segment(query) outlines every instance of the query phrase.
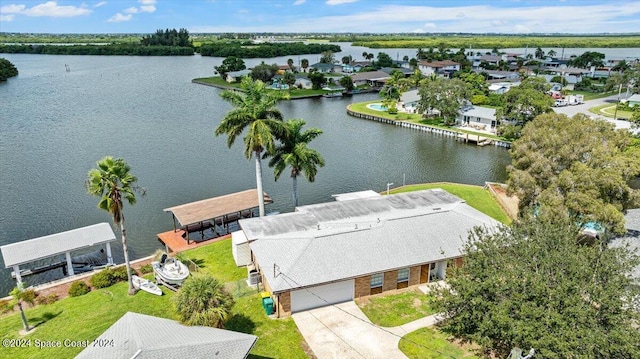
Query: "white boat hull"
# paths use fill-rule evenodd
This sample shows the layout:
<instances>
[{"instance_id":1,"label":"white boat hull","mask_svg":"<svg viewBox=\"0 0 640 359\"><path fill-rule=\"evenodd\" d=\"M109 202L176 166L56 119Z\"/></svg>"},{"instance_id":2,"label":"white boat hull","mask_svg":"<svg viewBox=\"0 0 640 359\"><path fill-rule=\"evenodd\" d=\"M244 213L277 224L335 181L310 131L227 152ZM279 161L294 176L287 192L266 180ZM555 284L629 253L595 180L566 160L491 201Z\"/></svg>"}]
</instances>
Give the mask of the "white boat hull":
<instances>
[{"instance_id":1,"label":"white boat hull","mask_svg":"<svg viewBox=\"0 0 640 359\"><path fill-rule=\"evenodd\" d=\"M161 290L157 285L150 281L144 278L140 277L136 275L132 275L132 282L134 287L140 290L142 290L149 293L160 296L163 294Z\"/></svg>"},{"instance_id":2,"label":"white boat hull","mask_svg":"<svg viewBox=\"0 0 640 359\"><path fill-rule=\"evenodd\" d=\"M188 267L178 260L173 258L168 258L165 263L155 262L151 262L157 281L172 285L181 285L184 280L190 275Z\"/></svg>"}]
</instances>

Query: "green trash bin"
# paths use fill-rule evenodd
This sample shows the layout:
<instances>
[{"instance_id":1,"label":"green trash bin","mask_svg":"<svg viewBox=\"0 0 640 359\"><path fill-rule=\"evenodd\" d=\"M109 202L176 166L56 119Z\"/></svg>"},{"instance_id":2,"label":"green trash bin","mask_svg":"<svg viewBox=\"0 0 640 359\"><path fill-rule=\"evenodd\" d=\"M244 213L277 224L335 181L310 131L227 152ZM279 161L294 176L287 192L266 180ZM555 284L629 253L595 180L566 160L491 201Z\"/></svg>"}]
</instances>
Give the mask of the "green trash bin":
<instances>
[{"instance_id":1,"label":"green trash bin","mask_svg":"<svg viewBox=\"0 0 640 359\"><path fill-rule=\"evenodd\" d=\"M263 306L267 315L272 315L274 312L274 303L272 298L268 297L262 299Z\"/></svg>"}]
</instances>

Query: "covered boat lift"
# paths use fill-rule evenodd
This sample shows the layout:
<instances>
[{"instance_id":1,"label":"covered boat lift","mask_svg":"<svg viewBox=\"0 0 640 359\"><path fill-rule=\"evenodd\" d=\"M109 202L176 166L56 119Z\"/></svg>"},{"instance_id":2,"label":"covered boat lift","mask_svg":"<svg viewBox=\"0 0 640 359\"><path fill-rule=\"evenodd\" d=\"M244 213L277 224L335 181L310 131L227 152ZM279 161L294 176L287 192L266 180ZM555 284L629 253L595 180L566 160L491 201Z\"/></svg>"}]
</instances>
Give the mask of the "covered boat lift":
<instances>
[{"instance_id":1,"label":"covered boat lift","mask_svg":"<svg viewBox=\"0 0 640 359\"><path fill-rule=\"evenodd\" d=\"M106 246L107 264L113 265L110 243L116 239L115 235L111 227L108 223L101 223L93 225L23 241L2 246L0 248L6 268L13 268L18 286L22 283L20 265L31 262L64 254L66 258L67 271L69 276L74 276L74 271L72 261L71 252L77 250L103 244Z\"/></svg>"},{"instance_id":2,"label":"covered boat lift","mask_svg":"<svg viewBox=\"0 0 640 359\"><path fill-rule=\"evenodd\" d=\"M181 236L186 239L187 244L190 244L189 233L200 232L202 240L206 240L204 237L204 231L219 225L225 228L230 223L242 218L253 217L253 209L259 208L257 189L250 189L244 191L188 203L164 209L163 211L171 213L173 218L173 233L184 232ZM168 241L172 241L166 233L157 235L166 246ZM265 193L263 193L265 204L273 203L273 200ZM175 250L180 246L176 242L170 247Z\"/></svg>"}]
</instances>

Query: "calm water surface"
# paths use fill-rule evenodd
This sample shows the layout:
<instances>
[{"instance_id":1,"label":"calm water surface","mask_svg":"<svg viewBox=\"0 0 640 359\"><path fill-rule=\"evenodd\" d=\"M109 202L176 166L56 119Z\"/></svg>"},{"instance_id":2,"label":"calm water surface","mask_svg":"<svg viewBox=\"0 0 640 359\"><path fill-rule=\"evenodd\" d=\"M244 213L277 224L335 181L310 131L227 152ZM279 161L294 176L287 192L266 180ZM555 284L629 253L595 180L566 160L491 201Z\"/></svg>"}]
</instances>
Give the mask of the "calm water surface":
<instances>
[{"instance_id":1,"label":"calm water surface","mask_svg":"<svg viewBox=\"0 0 640 359\"><path fill-rule=\"evenodd\" d=\"M86 194L83 185L88 171L105 154L125 158L147 192L135 206L125 206L125 212L132 258L144 257L160 247L156 234L172 228L171 215L163 212L163 208L255 187L254 163L243 157L241 141L228 150L225 137L214 137L214 130L230 106L219 98L219 89L190 83L193 78L210 76L222 59L201 57L117 57L2 54L19 68L20 75L0 85L0 244L6 244L110 220L108 214L96 208L98 199ZM299 180L300 204L309 204L331 200L331 194L371 189L382 192L390 181L396 186L402 184L404 174L407 184L435 181L450 181L481 185L486 181L504 181L509 158L506 150L489 146L483 148L457 143L451 139L346 116L345 108L348 103L375 99L376 95L368 94L351 98L298 100L282 103L280 107L286 118L302 118L311 126L320 128L325 132L311 144L325 156L326 166L320 170L314 184ZM264 167L265 190L275 201L266 211L292 211L291 181L286 175L274 183L271 169ZM0 276L0 296L6 295L13 284L8 270L2 269ZM25 278L28 284L35 284L51 279L61 271L56 271L49 274ZM116 243L114 252L117 262L122 260L122 249ZM266 61L287 63L285 57ZM65 63L70 66L71 72L65 72Z\"/></svg>"}]
</instances>

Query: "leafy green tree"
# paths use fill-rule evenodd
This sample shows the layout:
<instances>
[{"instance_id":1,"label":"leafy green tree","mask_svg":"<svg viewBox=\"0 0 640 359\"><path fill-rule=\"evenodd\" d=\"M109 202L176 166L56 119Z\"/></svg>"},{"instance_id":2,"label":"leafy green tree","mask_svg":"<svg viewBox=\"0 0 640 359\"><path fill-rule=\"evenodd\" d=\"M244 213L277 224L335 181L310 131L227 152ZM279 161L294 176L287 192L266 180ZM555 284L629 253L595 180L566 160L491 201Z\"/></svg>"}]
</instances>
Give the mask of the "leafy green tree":
<instances>
[{"instance_id":1,"label":"leafy green tree","mask_svg":"<svg viewBox=\"0 0 640 359\"><path fill-rule=\"evenodd\" d=\"M27 332L33 329L29 325L22 305L24 301L32 306L34 303L35 295L33 295L33 290L28 291L24 289L24 284L19 282L18 286L13 289L10 294L13 298L12 304L17 305L19 309L24 331Z\"/></svg>"},{"instance_id":2,"label":"leafy green tree","mask_svg":"<svg viewBox=\"0 0 640 359\"><path fill-rule=\"evenodd\" d=\"M221 77L225 78L227 73L230 72L238 71L246 69L246 66L244 62L241 58L231 56L226 58L225 58L220 66L215 66L216 71L221 75Z\"/></svg>"},{"instance_id":3,"label":"leafy green tree","mask_svg":"<svg viewBox=\"0 0 640 359\"><path fill-rule=\"evenodd\" d=\"M567 81L565 77L558 75L556 75L550 79L550 82L558 83L562 85L562 86L566 86L567 85Z\"/></svg>"},{"instance_id":4,"label":"leafy green tree","mask_svg":"<svg viewBox=\"0 0 640 359\"><path fill-rule=\"evenodd\" d=\"M472 72L468 73L462 72L456 76L461 80L468 84L472 95L488 95L489 91L488 90L489 85L482 74Z\"/></svg>"},{"instance_id":5,"label":"leafy green tree","mask_svg":"<svg viewBox=\"0 0 640 359\"><path fill-rule=\"evenodd\" d=\"M339 82L341 86L345 88L347 92L348 91L352 91L354 89L354 85L353 80L350 76L345 76L341 77Z\"/></svg>"},{"instance_id":6,"label":"leafy green tree","mask_svg":"<svg viewBox=\"0 0 640 359\"><path fill-rule=\"evenodd\" d=\"M586 68L592 66L600 67L604 65L605 54L603 53L587 51L580 55L576 57L569 60L567 64L570 66L581 68Z\"/></svg>"},{"instance_id":7,"label":"leafy green tree","mask_svg":"<svg viewBox=\"0 0 640 359\"><path fill-rule=\"evenodd\" d=\"M547 56L552 57L550 58L554 58L557 54L555 50L552 49L547 52Z\"/></svg>"},{"instance_id":8,"label":"leafy green tree","mask_svg":"<svg viewBox=\"0 0 640 359\"><path fill-rule=\"evenodd\" d=\"M322 133L321 129L313 128L303 131L302 127L306 124L304 120L298 119L294 119L284 122L285 130L283 134L279 139L280 143L276 148L268 166L273 167L276 182L287 167L291 167L290 176L293 181L293 197L294 207L298 207L298 199L297 178L303 173L309 182L314 182L317 173L318 167L323 167L325 162L321 155L315 150L308 147L308 144Z\"/></svg>"},{"instance_id":9,"label":"leafy green tree","mask_svg":"<svg viewBox=\"0 0 640 359\"><path fill-rule=\"evenodd\" d=\"M409 64L412 69L417 69L418 67L418 60L416 58L412 58L409 60Z\"/></svg>"},{"instance_id":10,"label":"leafy green tree","mask_svg":"<svg viewBox=\"0 0 640 359\"><path fill-rule=\"evenodd\" d=\"M550 87L543 78L531 77L526 79L518 86L513 87L503 95L504 105L495 115L500 119L512 121L518 126L522 126L536 117L541 114L552 111L553 100L550 96L546 94Z\"/></svg>"},{"instance_id":11,"label":"leafy green tree","mask_svg":"<svg viewBox=\"0 0 640 359\"><path fill-rule=\"evenodd\" d=\"M387 54L383 52L379 52L377 56L377 60L375 64L378 68L388 67L392 67L393 63L393 61L391 57Z\"/></svg>"},{"instance_id":12,"label":"leafy green tree","mask_svg":"<svg viewBox=\"0 0 640 359\"><path fill-rule=\"evenodd\" d=\"M248 127L248 131L244 138L244 153L247 159L255 158L257 190L260 216L265 216L261 159L262 152L273 153L275 146L274 136L281 135L284 130L282 123L282 114L276 106L279 101L288 98L287 93L280 91L268 91L263 81L244 78L241 83L242 92L227 90L223 91L220 95L222 99L230 103L234 108L226 114L215 131L216 136L226 134L228 147L232 146L238 136Z\"/></svg>"},{"instance_id":13,"label":"leafy green tree","mask_svg":"<svg viewBox=\"0 0 640 359\"><path fill-rule=\"evenodd\" d=\"M534 54L536 59L543 59L545 54L545 52L539 47L537 47Z\"/></svg>"},{"instance_id":14,"label":"leafy green tree","mask_svg":"<svg viewBox=\"0 0 640 359\"><path fill-rule=\"evenodd\" d=\"M562 114L549 113L540 116L526 125L522 131L522 136L512 144L511 152L512 163L508 168L508 190L519 198L520 214L525 215L535 210L541 217L556 218L570 218L575 224L584 225L589 222L596 222L606 230L619 234L625 232L624 219L624 211L640 204L640 191L629 187L629 181L640 173L640 157L637 152L629 149L632 138L628 132L615 130L613 124L603 121L595 121L582 114L569 118Z\"/></svg>"},{"instance_id":15,"label":"leafy green tree","mask_svg":"<svg viewBox=\"0 0 640 359\"><path fill-rule=\"evenodd\" d=\"M469 94L468 85L460 79L450 79L436 78L422 83L419 89L419 93L420 99L418 103L418 110L422 113L430 114L433 110L437 110L445 123L449 123L453 121L458 114L461 107L466 101Z\"/></svg>"},{"instance_id":16,"label":"leafy green tree","mask_svg":"<svg viewBox=\"0 0 640 359\"><path fill-rule=\"evenodd\" d=\"M278 72L279 68L277 64L273 64L269 65L262 62L258 65L253 67L251 71L251 77L255 80L259 80L263 82L269 82Z\"/></svg>"},{"instance_id":17,"label":"leafy green tree","mask_svg":"<svg viewBox=\"0 0 640 359\"><path fill-rule=\"evenodd\" d=\"M290 72L285 72L285 73L282 78L282 81L289 86L289 89L291 89L294 84L296 80L294 73Z\"/></svg>"},{"instance_id":18,"label":"leafy green tree","mask_svg":"<svg viewBox=\"0 0 640 359\"><path fill-rule=\"evenodd\" d=\"M408 85L408 81L404 81L404 75L401 71L395 70L391 74L391 76L386 82L380 91L379 94L380 97L384 98L384 105L389 109L395 109L395 104L400 98L402 92L406 91Z\"/></svg>"},{"instance_id":19,"label":"leafy green tree","mask_svg":"<svg viewBox=\"0 0 640 359\"><path fill-rule=\"evenodd\" d=\"M321 57L319 62L322 63L332 64L336 62L334 53L331 51L324 51L326 52L322 52Z\"/></svg>"},{"instance_id":20,"label":"leafy green tree","mask_svg":"<svg viewBox=\"0 0 640 359\"><path fill-rule=\"evenodd\" d=\"M207 326L219 328L223 328L226 321L230 318L232 308L235 303L233 298L225 289L223 284L215 278L206 274L194 274L184 281L182 286L175 295L174 300L175 307L180 321L186 325L199 326Z\"/></svg>"},{"instance_id":21,"label":"leafy green tree","mask_svg":"<svg viewBox=\"0 0 640 359\"><path fill-rule=\"evenodd\" d=\"M349 56L343 56L341 60L343 62L341 63L346 65L351 63L352 62L352 58L350 54Z\"/></svg>"},{"instance_id":22,"label":"leafy green tree","mask_svg":"<svg viewBox=\"0 0 640 359\"><path fill-rule=\"evenodd\" d=\"M289 58L287 61L287 63L289 67L290 70L293 71L295 70L294 61L293 59Z\"/></svg>"},{"instance_id":23,"label":"leafy green tree","mask_svg":"<svg viewBox=\"0 0 640 359\"><path fill-rule=\"evenodd\" d=\"M312 83L312 88L317 90L318 89L322 88L323 85L325 81L325 77L323 73L316 71L311 71L308 76L309 79Z\"/></svg>"},{"instance_id":24,"label":"leafy green tree","mask_svg":"<svg viewBox=\"0 0 640 359\"><path fill-rule=\"evenodd\" d=\"M309 66L309 60L305 58L301 60L301 67L303 68L303 72L306 72L306 70Z\"/></svg>"},{"instance_id":25,"label":"leafy green tree","mask_svg":"<svg viewBox=\"0 0 640 359\"><path fill-rule=\"evenodd\" d=\"M4 58L0 58L0 82L5 81L9 78L13 77L18 75L18 71L14 64L10 62L10 61Z\"/></svg>"},{"instance_id":26,"label":"leafy green tree","mask_svg":"<svg viewBox=\"0 0 640 359\"><path fill-rule=\"evenodd\" d=\"M91 169L88 173L86 183L87 193L101 198L97 207L106 211L112 216L113 224L120 227L123 250L129 288L128 291L129 295L133 295L136 291L132 282L132 274L128 252L123 206L125 200L131 205L136 205L136 199L135 192L142 190L136 185L137 178L130 173L130 166L121 158L115 158L107 156L97 162L97 168Z\"/></svg>"},{"instance_id":27,"label":"leafy green tree","mask_svg":"<svg viewBox=\"0 0 640 359\"><path fill-rule=\"evenodd\" d=\"M640 333L636 326L640 315L634 302L640 293L639 288L633 284L628 272L640 262L628 248L609 248L605 245L588 245L579 240L579 228L569 221L561 219L549 220L530 217L494 232L478 228L471 233L463 251L465 255L464 267L456 270L448 278L449 289L443 291L442 299L435 304L446 315L441 327L446 333L477 343L496 357L505 358L513 347L536 349L536 358L627 358L640 357Z\"/></svg>"}]
</instances>

